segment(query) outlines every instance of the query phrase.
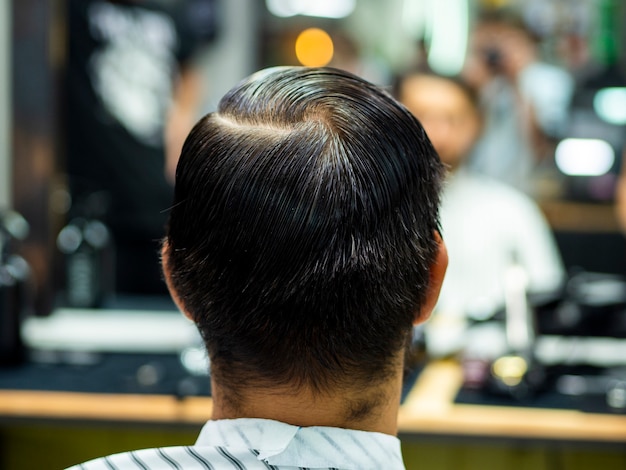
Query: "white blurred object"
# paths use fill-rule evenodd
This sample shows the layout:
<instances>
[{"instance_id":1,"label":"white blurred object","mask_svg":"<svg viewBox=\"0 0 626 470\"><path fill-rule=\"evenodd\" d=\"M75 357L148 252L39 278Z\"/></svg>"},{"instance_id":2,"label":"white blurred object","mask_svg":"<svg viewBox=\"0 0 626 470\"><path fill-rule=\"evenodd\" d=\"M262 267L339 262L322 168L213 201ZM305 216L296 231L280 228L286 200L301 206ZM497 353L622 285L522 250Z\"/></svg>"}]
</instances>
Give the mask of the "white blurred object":
<instances>
[{"instance_id":1,"label":"white blurred object","mask_svg":"<svg viewBox=\"0 0 626 470\"><path fill-rule=\"evenodd\" d=\"M30 229L28 222L18 212L10 210L0 211L0 230L6 231L6 234L12 238L19 240L24 240L28 236Z\"/></svg>"},{"instance_id":2,"label":"white blurred object","mask_svg":"<svg viewBox=\"0 0 626 470\"><path fill-rule=\"evenodd\" d=\"M516 353L521 353L528 352L532 347L535 337L532 316L532 311L527 300L528 278L526 270L515 261L506 271L504 275L505 280L504 286L506 325L506 337L509 348Z\"/></svg>"},{"instance_id":3,"label":"white blurred object","mask_svg":"<svg viewBox=\"0 0 626 470\"><path fill-rule=\"evenodd\" d=\"M460 73L464 63L467 49L469 24L469 13L467 0L438 0L432 3L432 8L430 45L428 53L428 63L435 72L445 75L455 75Z\"/></svg>"},{"instance_id":4,"label":"white blurred object","mask_svg":"<svg viewBox=\"0 0 626 470\"><path fill-rule=\"evenodd\" d=\"M473 319L485 320L501 309L504 303L504 274L510 265L512 251L518 255L518 261L528 273L528 291L533 294L549 293L559 289L565 277L565 273L558 249L546 220L533 200L512 188L491 179L476 175L462 167L448 178L442 197L441 214L442 236L446 243L449 255L449 263L436 310L446 313L455 312Z\"/></svg>"},{"instance_id":5,"label":"white blurred object","mask_svg":"<svg viewBox=\"0 0 626 470\"><path fill-rule=\"evenodd\" d=\"M536 344L535 356L542 364L549 365L565 364L572 365L589 365L603 367L626 366L626 339L595 337L571 337L547 335L538 337Z\"/></svg>"},{"instance_id":6,"label":"white blurred object","mask_svg":"<svg viewBox=\"0 0 626 470\"><path fill-rule=\"evenodd\" d=\"M542 131L548 135L555 137L562 136L566 128L568 119L569 107L574 90L574 81L570 74L561 68L554 65L540 62L534 62L523 69L518 78L518 85L521 95L531 104L533 112Z\"/></svg>"},{"instance_id":7,"label":"white blurred object","mask_svg":"<svg viewBox=\"0 0 626 470\"><path fill-rule=\"evenodd\" d=\"M428 49L428 64L437 73L450 76L459 74L464 64L467 50L469 30L469 11L468 0L403 0L401 18L403 28L408 36L416 40L424 39Z\"/></svg>"},{"instance_id":8,"label":"white blurred object","mask_svg":"<svg viewBox=\"0 0 626 470\"><path fill-rule=\"evenodd\" d=\"M465 346L468 323L465 317L460 313L448 311L444 312L440 311L435 313L429 321L425 325L425 331L426 346L428 353L431 357L443 357L455 354L461 351Z\"/></svg>"},{"instance_id":9,"label":"white blurred object","mask_svg":"<svg viewBox=\"0 0 626 470\"><path fill-rule=\"evenodd\" d=\"M505 329L500 323L494 322L487 322L475 325L469 328L465 335L464 357L486 361L492 361L508 352L508 348Z\"/></svg>"},{"instance_id":10,"label":"white blurred object","mask_svg":"<svg viewBox=\"0 0 626 470\"><path fill-rule=\"evenodd\" d=\"M289 17L298 15L329 18L343 18L348 16L353 12L356 5L356 0L317 0L313 2L305 0L266 0L266 5L268 9L273 15L281 17Z\"/></svg>"},{"instance_id":11,"label":"white blurred object","mask_svg":"<svg viewBox=\"0 0 626 470\"><path fill-rule=\"evenodd\" d=\"M192 346L185 349L180 353L180 359L181 363L186 370L193 375L200 376L205 376L210 374L210 361L208 354L203 344L198 346Z\"/></svg>"},{"instance_id":12,"label":"white blurred object","mask_svg":"<svg viewBox=\"0 0 626 470\"><path fill-rule=\"evenodd\" d=\"M57 309L48 317L42 318L32 317L27 319L21 329L25 345L31 349L42 350L105 352L179 352L190 346L195 346L202 341L195 325L178 312L161 312L128 310L66 309Z\"/></svg>"},{"instance_id":13,"label":"white blurred object","mask_svg":"<svg viewBox=\"0 0 626 470\"><path fill-rule=\"evenodd\" d=\"M603 120L608 123L616 125L626 125L626 87L609 87L600 90L595 94L593 102L594 112Z\"/></svg>"},{"instance_id":14,"label":"white blurred object","mask_svg":"<svg viewBox=\"0 0 626 470\"><path fill-rule=\"evenodd\" d=\"M555 155L556 165L563 174L574 176L598 176L606 174L612 168L615 161L615 153L611 145L604 140L598 139L569 138L561 141L557 146Z\"/></svg>"}]
</instances>

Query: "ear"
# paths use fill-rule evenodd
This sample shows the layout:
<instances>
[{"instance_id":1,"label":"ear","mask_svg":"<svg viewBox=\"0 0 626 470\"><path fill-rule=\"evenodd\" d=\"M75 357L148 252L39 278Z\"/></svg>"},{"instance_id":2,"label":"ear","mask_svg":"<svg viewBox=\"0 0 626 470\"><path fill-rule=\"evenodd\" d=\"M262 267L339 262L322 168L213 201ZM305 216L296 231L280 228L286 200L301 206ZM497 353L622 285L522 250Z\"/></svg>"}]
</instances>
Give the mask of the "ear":
<instances>
[{"instance_id":1,"label":"ear","mask_svg":"<svg viewBox=\"0 0 626 470\"><path fill-rule=\"evenodd\" d=\"M187 318L193 322L194 320L192 316L185 307L182 300L173 286L171 279L171 273L169 265L169 243L165 239L162 244L161 255L161 263L165 281L169 291L170 295L177 307Z\"/></svg>"},{"instance_id":2,"label":"ear","mask_svg":"<svg viewBox=\"0 0 626 470\"><path fill-rule=\"evenodd\" d=\"M436 257L430 268L429 279L429 283L425 300L420 310L416 315L414 321L415 326L427 320L430 316L436 305L448 264L448 255L446 246L439 232L435 231L435 237L438 245Z\"/></svg>"}]
</instances>

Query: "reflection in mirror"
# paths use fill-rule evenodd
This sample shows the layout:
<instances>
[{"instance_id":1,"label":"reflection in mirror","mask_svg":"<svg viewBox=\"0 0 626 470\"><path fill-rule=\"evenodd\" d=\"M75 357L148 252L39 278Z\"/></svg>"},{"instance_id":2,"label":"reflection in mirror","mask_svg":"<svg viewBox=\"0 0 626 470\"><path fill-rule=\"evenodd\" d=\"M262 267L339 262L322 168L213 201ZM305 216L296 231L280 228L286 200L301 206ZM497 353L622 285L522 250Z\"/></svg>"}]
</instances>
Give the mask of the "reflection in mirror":
<instances>
[{"instance_id":1,"label":"reflection in mirror","mask_svg":"<svg viewBox=\"0 0 626 470\"><path fill-rule=\"evenodd\" d=\"M55 301L78 307L107 305L107 300L121 301L126 295L167 297L159 266L158 251L172 191L172 175L183 138L198 116L215 109L219 98L239 79L260 68L275 65L297 64L296 39L309 28L325 31L332 41L332 56L327 65L347 69L389 89L399 73L423 65L445 74L456 73L473 48L474 28L481 6L501 4L520 10L524 19L540 33L539 50L542 59L568 69L580 83L581 71L589 73L621 60L614 22L623 20L623 7L615 0L579 0L577 9L563 11L560 0L521 2L498 2L414 0L315 2L314 7L291 1L223 0L28 0L15 3L13 10L14 152L13 162L15 207L31 223L32 231L24 246L36 280L38 312L48 312ZM539 195L562 196L564 178L554 163L556 141L543 146L540 172L536 179ZM604 201L611 199L613 185L594 177L583 182L596 188L602 183Z\"/></svg>"},{"instance_id":2,"label":"reflection in mirror","mask_svg":"<svg viewBox=\"0 0 626 470\"><path fill-rule=\"evenodd\" d=\"M167 296L161 276L158 251L173 193L172 181L176 161L184 139L196 120L202 100L203 78L195 59L197 53L213 41L217 28L216 2L212 0L189 0L172 2L136 1L68 0L67 5L67 25L68 41L66 101L66 168L72 202L66 225L56 240L65 260L66 304L75 307L97 307L105 305L116 294Z\"/></svg>"}]
</instances>

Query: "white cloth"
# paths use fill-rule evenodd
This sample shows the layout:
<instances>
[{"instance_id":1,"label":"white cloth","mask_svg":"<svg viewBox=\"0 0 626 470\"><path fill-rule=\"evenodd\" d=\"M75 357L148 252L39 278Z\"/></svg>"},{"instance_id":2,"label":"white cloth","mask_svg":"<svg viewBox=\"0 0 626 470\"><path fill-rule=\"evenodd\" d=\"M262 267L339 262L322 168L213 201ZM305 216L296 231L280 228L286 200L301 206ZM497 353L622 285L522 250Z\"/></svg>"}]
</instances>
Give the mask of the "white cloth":
<instances>
[{"instance_id":1,"label":"white cloth","mask_svg":"<svg viewBox=\"0 0 626 470\"><path fill-rule=\"evenodd\" d=\"M227 469L232 470L255 469L318 469L387 470L404 469L399 440L395 437L386 434L327 427L299 427L272 420L243 418L239 419L210 421L205 424L194 446L148 449L112 455L75 466L69 470L132 469Z\"/></svg>"},{"instance_id":2,"label":"white cloth","mask_svg":"<svg viewBox=\"0 0 626 470\"><path fill-rule=\"evenodd\" d=\"M536 159L528 135L527 123L524 114L525 110L520 106L515 90L509 82L501 77L496 77L486 86L481 95L481 104L485 118L483 131L467 160L467 165L474 171L501 181L527 193L533 193L532 180L532 175Z\"/></svg>"},{"instance_id":3,"label":"white cloth","mask_svg":"<svg viewBox=\"0 0 626 470\"><path fill-rule=\"evenodd\" d=\"M556 66L540 62L536 62L527 66L519 75L515 86L503 77L496 77L487 84L481 93L481 105L484 111L485 120L482 134L468 159L468 165L478 172L509 184L531 195L537 190L533 186L533 176L536 164L541 155L536 155L532 145L533 133L529 127L531 121L535 121L542 133L554 139L562 137L566 129L570 104L574 89L574 80L567 72Z\"/></svg>"},{"instance_id":4,"label":"white cloth","mask_svg":"<svg viewBox=\"0 0 626 470\"><path fill-rule=\"evenodd\" d=\"M441 211L442 235L448 249L449 264L442 288L437 310L444 313L462 315L472 312L487 313L504 305L504 275L515 259L527 272L529 292L549 292L558 288L564 280L565 273L559 252L550 229L535 202L524 194L504 184L482 176L472 174L464 169L460 169L450 177L443 192Z\"/></svg>"},{"instance_id":5,"label":"white cloth","mask_svg":"<svg viewBox=\"0 0 626 470\"><path fill-rule=\"evenodd\" d=\"M556 66L540 62L536 62L526 67L520 74L518 78L518 86L521 96L529 102L541 130L548 135L554 137L561 137L566 129L570 104L574 90L574 79L568 72Z\"/></svg>"}]
</instances>

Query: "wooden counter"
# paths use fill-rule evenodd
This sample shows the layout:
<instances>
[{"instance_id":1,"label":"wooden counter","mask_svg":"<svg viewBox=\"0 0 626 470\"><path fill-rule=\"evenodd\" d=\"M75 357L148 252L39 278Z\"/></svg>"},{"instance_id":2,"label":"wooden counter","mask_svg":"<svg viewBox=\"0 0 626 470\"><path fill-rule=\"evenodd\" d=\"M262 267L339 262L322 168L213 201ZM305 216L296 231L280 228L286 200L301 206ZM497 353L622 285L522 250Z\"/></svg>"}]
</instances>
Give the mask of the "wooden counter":
<instances>
[{"instance_id":1,"label":"wooden counter","mask_svg":"<svg viewBox=\"0 0 626 470\"><path fill-rule=\"evenodd\" d=\"M622 233L617 218L617 210L614 204L608 203L600 204L551 200L539 201L539 206L551 228L556 231L570 231L584 233Z\"/></svg>"},{"instance_id":2,"label":"wooden counter","mask_svg":"<svg viewBox=\"0 0 626 470\"><path fill-rule=\"evenodd\" d=\"M454 404L453 402L462 380L461 370L455 362L435 362L426 367L412 391L408 395L399 413L399 433L404 439L413 435L454 436L619 443L626 443L626 415L597 414L568 410L537 409L518 407L502 407ZM180 399L169 396L143 395L122 395L0 390L0 420L18 420L150 424L158 423L179 426L200 426L211 416L212 402L210 398L195 397Z\"/></svg>"},{"instance_id":3,"label":"wooden counter","mask_svg":"<svg viewBox=\"0 0 626 470\"><path fill-rule=\"evenodd\" d=\"M626 415L595 414L572 410L565 410L456 404L453 401L462 382L462 373L459 366L452 362L438 362L430 365L423 371L418 382L407 398L399 413L399 429L401 434L412 433L445 435L535 439L545 440L622 442L626 444Z\"/></svg>"}]
</instances>

